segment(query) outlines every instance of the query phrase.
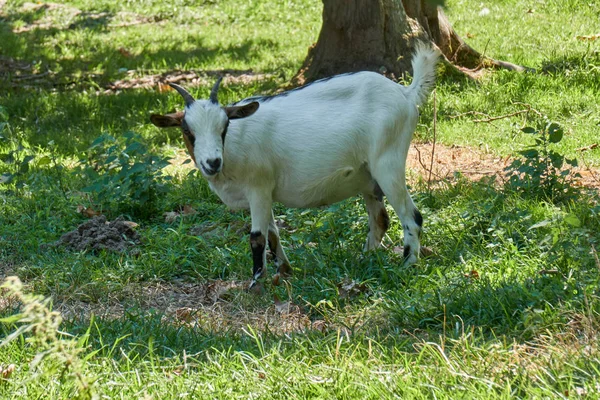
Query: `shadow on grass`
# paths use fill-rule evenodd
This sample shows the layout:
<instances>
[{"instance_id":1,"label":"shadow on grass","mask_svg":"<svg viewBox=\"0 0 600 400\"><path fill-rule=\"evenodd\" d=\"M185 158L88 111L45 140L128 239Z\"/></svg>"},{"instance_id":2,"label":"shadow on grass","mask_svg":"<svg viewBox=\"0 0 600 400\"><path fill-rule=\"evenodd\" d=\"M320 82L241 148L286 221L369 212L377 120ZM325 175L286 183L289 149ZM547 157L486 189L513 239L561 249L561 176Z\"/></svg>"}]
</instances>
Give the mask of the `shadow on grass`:
<instances>
[{"instance_id":1,"label":"shadow on grass","mask_svg":"<svg viewBox=\"0 0 600 400\"><path fill-rule=\"evenodd\" d=\"M81 31L108 32L119 27L109 26L116 15L108 11L96 12L78 12L68 26L55 28L51 22L40 24L45 8L41 6L30 10L13 12L4 16L4 23L0 29L0 39L3 43L4 56L13 58L18 61L31 62L41 65L43 77L38 79L30 73L24 76L16 71L4 71L0 76L5 76L4 82L0 81L0 86L7 90L32 87L55 88L61 89L66 86L85 87L104 87L112 81L123 77L123 70L140 70L151 68L154 62L166 65L203 64L210 63L218 57L235 60L251 60L259 48L277 46L277 42L269 39L249 39L233 44L210 46L205 45L206 39L201 35L183 39L175 37L158 41L159 48L151 51L147 49L138 54L134 54L118 41L88 42L89 50L80 57L62 56L64 49L59 45L50 46L47 39L66 31ZM24 22L30 24L31 29L19 29ZM102 69L100 73L92 72L99 67Z\"/></svg>"},{"instance_id":2,"label":"shadow on grass","mask_svg":"<svg viewBox=\"0 0 600 400\"><path fill-rule=\"evenodd\" d=\"M140 133L154 145L160 146L166 143L176 143L184 148L180 140L181 133L178 129L157 129L150 123L149 116L153 113L163 113L183 108L179 96L174 92L162 93L152 90L126 90L114 95L95 95L79 91L43 92L33 95L28 91L9 91L0 103L4 107L9 118L7 122L11 125L14 135L12 139L33 147L46 148L50 140L56 144L57 155L72 156L86 150L95 139L104 133L119 136L129 131ZM238 92L248 90L247 84L235 84L224 86L221 90L220 101L225 104L239 100ZM272 78L264 81L252 81L249 94L272 92L275 87ZM198 89L189 89L199 97L208 97L213 82ZM220 75L222 71L207 71L207 74ZM227 74L236 74L235 70L227 70ZM243 75L248 71L236 71Z\"/></svg>"},{"instance_id":3,"label":"shadow on grass","mask_svg":"<svg viewBox=\"0 0 600 400\"><path fill-rule=\"evenodd\" d=\"M564 304L565 297L560 294L562 286L560 279L548 279L546 283L529 285L518 282L505 283L494 287L484 285L456 293L445 302L425 312L420 312L416 303L425 308L432 305L427 295L422 295L411 304L396 299L394 293L387 293L379 297L379 301L389 305L394 303L394 309L375 310L376 314L364 313L357 320L340 310L341 314L329 317L338 321L353 321L345 324L327 322L323 331L313 328L322 315L305 315L312 320L305 328L282 329L282 325L289 322L286 317L276 315L271 306L240 312L258 316L260 323L251 322L243 326L237 322L235 326L213 329L204 327L209 319L228 319L232 315L197 315L198 326L174 320L174 315L131 308L125 311L124 316L116 319L71 319L65 324L70 333L78 335L85 333L92 322L91 347L96 350L116 343L135 354L146 355L150 344L156 354L163 356L186 353L201 353L209 350L226 351L231 350L248 352L258 356L273 349L294 351L296 341L334 344L340 333L348 338L349 343L373 340L389 350L416 352L414 344L445 339L458 340L466 334L476 333L479 338L490 342L513 343L524 343L542 334L576 322L585 313L583 302ZM600 311L600 302L595 300L587 305ZM272 318L271 326L263 325L265 318ZM345 308L357 307L348 303Z\"/></svg>"}]
</instances>

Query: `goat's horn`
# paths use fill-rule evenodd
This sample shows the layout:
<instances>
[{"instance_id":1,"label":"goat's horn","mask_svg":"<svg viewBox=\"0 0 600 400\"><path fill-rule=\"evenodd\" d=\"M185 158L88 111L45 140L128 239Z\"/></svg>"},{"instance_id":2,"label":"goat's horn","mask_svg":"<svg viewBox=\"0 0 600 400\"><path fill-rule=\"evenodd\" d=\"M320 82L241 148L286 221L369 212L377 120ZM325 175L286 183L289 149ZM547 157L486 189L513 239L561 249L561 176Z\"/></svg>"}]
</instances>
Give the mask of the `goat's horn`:
<instances>
[{"instance_id":1,"label":"goat's horn","mask_svg":"<svg viewBox=\"0 0 600 400\"><path fill-rule=\"evenodd\" d=\"M180 86L176 84L172 83L167 83L174 89L184 98L185 104L187 106L191 105L195 100L193 97L187 90Z\"/></svg>"},{"instance_id":2,"label":"goat's horn","mask_svg":"<svg viewBox=\"0 0 600 400\"><path fill-rule=\"evenodd\" d=\"M224 77L219 77L213 87L211 91L209 99L212 103L217 104L218 104L217 94L219 87L220 84L223 78Z\"/></svg>"}]
</instances>

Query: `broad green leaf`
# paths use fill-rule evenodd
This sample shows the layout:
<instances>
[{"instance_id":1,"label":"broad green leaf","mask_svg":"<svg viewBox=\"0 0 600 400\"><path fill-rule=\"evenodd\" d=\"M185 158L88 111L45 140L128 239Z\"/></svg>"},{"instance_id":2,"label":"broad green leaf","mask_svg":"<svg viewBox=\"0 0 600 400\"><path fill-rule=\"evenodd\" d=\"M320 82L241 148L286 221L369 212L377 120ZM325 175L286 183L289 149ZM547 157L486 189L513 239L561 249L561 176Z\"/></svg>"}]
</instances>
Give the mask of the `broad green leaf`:
<instances>
[{"instance_id":1,"label":"broad green leaf","mask_svg":"<svg viewBox=\"0 0 600 400\"><path fill-rule=\"evenodd\" d=\"M555 123L550 123L547 128L549 137L549 142L552 143L557 143L561 141L563 136L563 131L559 124Z\"/></svg>"},{"instance_id":2,"label":"broad green leaf","mask_svg":"<svg viewBox=\"0 0 600 400\"><path fill-rule=\"evenodd\" d=\"M571 213L568 213L564 218L564 220L567 224L577 228L581 227L581 222L579 218L575 215Z\"/></svg>"},{"instance_id":3,"label":"broad green leaf","mask_svg":"<svg viewBox=\"0 0 600 400\"><path fill-rule=\"evenodd\" d=\"M564 157L560 154L555 152L550 152L549 155L549 157L553 166L558 169L560 169L562 166L564 161Z\"/></svg>"},{"instance_id":4,"label":"broad green leaf","mask_svg":"<svg viewBox=\"0 0 600 400\"><path fill-rule=\"evenodd\" d=\"M131 154L129 153L134 153L138 151L143 148L143 145L141 143L137 142L132 142L132 143L128 145L124 151L126 153Z\"/></svg>"},{"instance_id":5,"label":"broad green leaf","mask_svg":"<svg viewBox=\"0 0 600 400\"><path fill-rule=\"evenodd\" d=\"M537 158L539 155L539 151L536 149L526 149L528 150L519 151L519 153L527 158Z\"/></svg>"},{"instance_id":6,"label":"broad green leaf","mask_svg":"<svg viewBox=\"0 0 600 400\"><path fill-rule=\"evenodd\" d=\"M42 156L38 161L38 166L43 166L47 165L51 163L51 158L48 156Z\"/></svg>"},{"instance_id":7,"label":"broad green leaf","mask_svg":"<svg viewBox=\"0 0 600 400\"><path fill-rule=\"evenodd\" d=\"M94 140L90 146L90 150L92 148L94 148L100 145L106 141L114 141L114 139L112 136L106 135L102 135L100 136Z\"/></svg>"},{"instance_id":8,"label":"broad green leaf","mask_svg":"<svg viewBox=\"0 0 600 400\"><path fill-rule=\"evenodd\" d=\"M535 134L539 132L535 129L536 128L531 127L528 126L521 129L521 131L527 134Z\"/></svg>"},{"instance_id":9,"label":"broad green leaf","mask_svg":"<svg viewBox=\"0 0 600 400\"><path fill-rule=\"evenodd\" d=\"M539 228L547 226L553 221L549 220L545 220L531 226L528 230L538 229Z\"/></svg>"},{"instance_id":10,"label":"broad green leaf","mask_svg":"<svg viewBox=\"0 0 600 400\"><path fill-rule=\"evenodd\" d=\"M129 170L129 174L132 174L142 172L146 170L147 168L145 164L141 163L135 163Z\"/></svg>"}]
</instances>

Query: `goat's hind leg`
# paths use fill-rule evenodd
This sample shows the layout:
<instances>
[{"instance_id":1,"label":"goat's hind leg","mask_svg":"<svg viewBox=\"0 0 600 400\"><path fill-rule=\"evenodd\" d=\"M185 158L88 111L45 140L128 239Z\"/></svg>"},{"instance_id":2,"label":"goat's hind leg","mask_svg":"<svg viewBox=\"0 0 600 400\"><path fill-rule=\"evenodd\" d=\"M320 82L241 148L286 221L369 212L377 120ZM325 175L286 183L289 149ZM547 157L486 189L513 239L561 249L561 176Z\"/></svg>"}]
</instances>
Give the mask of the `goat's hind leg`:
<instances>
[{"instance_id":1,"label":"goat's hind leg","mask_svg":"<svg viewBox=\"0 0 600 400\"><path fill-rule=\"evenodd\" d=\"M379 185L375 182L373 191L363 193L368 214L369 220L369 231L363 251L367 251L375 249L379 247L384 236L389 227L389 217L383 201L383 193Z\"/></svg>"},{"instance_id":2,"label":"goat's hind leg","mask_svg":"<svg viewBox=\"0 0 600 400\"><path fill-rule=\"evenodd\" d=\"M277 271L273 279L273 284L278 284L280 276L285 278L292 275L292 269L290 263L285 253L280 241L278 228L277 227L273 215L271 215L271 219L268 230L268 241L269 247L274 257L274 261Z\"/></svg>"},{"instance_id":3,"label":"goat's hind leg","mask_svg":"<svg viewBox=\"0 0 600 400\"><path fill-rule=\"evenodd\" d=\"M405 263L410 265L416 262L418 258L420 250L420 237L423 223L423 219L421 214L416 207L407 189L405 181L405 171L404 162L399 163L398 153L390 152L388 154L384 154L371 169L372 174L380 186L388 201L394 209L400 219L404 233L404 253Z\"/></svg>"}]
</instances>

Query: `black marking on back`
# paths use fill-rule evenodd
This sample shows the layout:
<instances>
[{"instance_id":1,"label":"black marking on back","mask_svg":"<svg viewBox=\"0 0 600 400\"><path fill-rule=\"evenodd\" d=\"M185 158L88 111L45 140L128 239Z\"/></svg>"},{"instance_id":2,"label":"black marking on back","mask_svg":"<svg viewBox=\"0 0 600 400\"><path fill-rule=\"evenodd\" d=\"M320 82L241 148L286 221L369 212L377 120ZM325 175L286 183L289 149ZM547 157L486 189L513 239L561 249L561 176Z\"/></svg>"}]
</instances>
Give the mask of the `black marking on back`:
<instances>
[{"instance_id":1,"label":"black marking on back","mask_svg":"<svg viewBox=\"0 0 600 400\"><path fill-rule=\"evenodd\" d=\"M261 103L265 103L277 98L287 97L289 95L295 92L299 91L316 84L323 83L336 78L346 76L352 75L364 71L356 71L332 76L313 81L302 86L286 91L272 95L258 96L253 96L239 101L234 103L230 104L230 106L235 106L243 103L255 101Z\"/></svg>"}]
</instances>

